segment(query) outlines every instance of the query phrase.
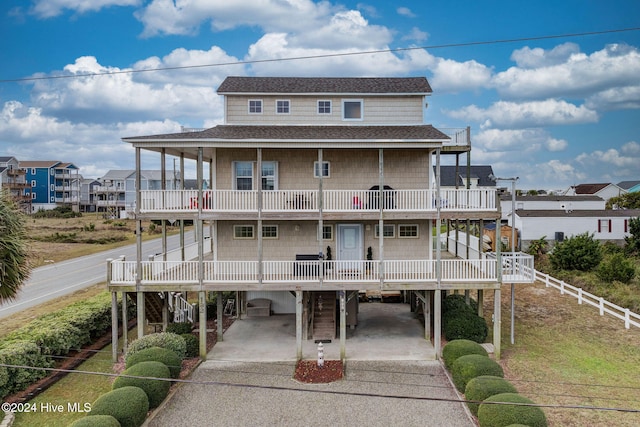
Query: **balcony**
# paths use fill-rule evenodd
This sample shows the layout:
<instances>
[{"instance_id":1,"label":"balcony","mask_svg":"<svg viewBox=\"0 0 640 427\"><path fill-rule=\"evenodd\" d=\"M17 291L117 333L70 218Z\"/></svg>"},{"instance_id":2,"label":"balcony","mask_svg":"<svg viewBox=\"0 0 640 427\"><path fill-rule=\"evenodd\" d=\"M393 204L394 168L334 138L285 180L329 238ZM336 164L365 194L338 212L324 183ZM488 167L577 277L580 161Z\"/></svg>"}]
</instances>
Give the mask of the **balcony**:
<instances>
[{"instance_id":1,"label":"balcony","mask_svg":"<svg viewBox=\"0 0 640 427\"><path fill-rule=\"evenodd\" d=\"M320 212L320 192L316 190L286 190L264 191L204 190L202 212L221 213L258 213L260 194L262 198L262 213L299 213L303 212L316 213ZM326 213L356 212L361 213L374 213L380 210L392 212L437 212L437 191L433 189L419 189L417 190L384 190L381 197L379 190L327 190L322 192L323 207L322 211ZM192 213L199 211L197 190L141 190L140 213ZM497 212L495 190L479 189L449 189L440 191L440 206L442 212Z\"/></svg>"},{"instance_id":2,"label":"balcony","mask_svg":"<svg viewBox=\"0 0 640 427\"><path fill-rule=\"evenodd\" d=\"M227 289L258 286L266 290L296 289L298 287L315 288L332 286L356 289L380 287L381 283L389 287L399 286L403 289L415 288L436 287L438 283L437 260L387 260L385 261L304 261L212 261L204 261L202 265L203 288L211 290L216 289ZM141 263L142 271L141 285L149 290L160 287L190 290L196 289L199 285L198 277L200 273L198 261L145 261ZM460 289L471 285L490 288L495 286L497 282L495 260L486 259L480 260L447 259L441 261L441 278L440 283L443 289ZM113 260L110 265L110 276L109 285L113 287L130 287L136 285L136 261Z\"/></svg>"}]
</instances>

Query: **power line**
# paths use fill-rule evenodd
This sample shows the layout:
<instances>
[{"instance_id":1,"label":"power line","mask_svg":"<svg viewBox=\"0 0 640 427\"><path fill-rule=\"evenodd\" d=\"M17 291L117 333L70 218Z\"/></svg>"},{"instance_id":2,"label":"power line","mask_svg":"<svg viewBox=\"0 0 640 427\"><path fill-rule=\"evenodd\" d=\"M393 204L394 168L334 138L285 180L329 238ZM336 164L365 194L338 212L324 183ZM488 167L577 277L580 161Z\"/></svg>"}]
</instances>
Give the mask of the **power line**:
<instances>
[{"instance_id":1,"label":"power line","mask_svg":"<svg viewBox=\"0 0 640 427\"><path fill-rule=\"evenodd\" d=\"M287 391L347 396L371 397L425 401L445 402L452 403L481 403L501 405L526 406L554 409L595 410L612 412L635 413L640 413L640 409L605 407L586 405L537 404L502 402L487 402L454 398L417 396L354 392L331 390L307 389L280 386L245 384L209 380L205 381L198 380L162 378L119 374L113 373L99 372L53 368L34 367L23 365L18 365L4 364L0 363L0 367L19 369L25 369L93 375L142 379L164 381L189 384L234 387L253 389L259 389L279 391Z\"/></svg>"},{"instance_id":2,"label":"power line","mask_svg":"<svg viewBox=\"0 0 640 427\"><path fill-rule=\"evenodd\" d=\"M389 53L395 53L419 50L429 50L486 45L502 44L542 40L591 36L635 31L639 31L640 27L596 31L537 36L469 42L465 42L423 46L385 49L340 53L323 54L282 58L226 62L208 64L153 68L134 70L125 70L67 75L49 76L29 77L10 79L0 79L0 83L23 82L48 80L67 79L113 75L146 73L148 72L171 71L188 69L209 68L227 66L282 62L303 60L332 58Z\"/></svg>"}]
</instances>

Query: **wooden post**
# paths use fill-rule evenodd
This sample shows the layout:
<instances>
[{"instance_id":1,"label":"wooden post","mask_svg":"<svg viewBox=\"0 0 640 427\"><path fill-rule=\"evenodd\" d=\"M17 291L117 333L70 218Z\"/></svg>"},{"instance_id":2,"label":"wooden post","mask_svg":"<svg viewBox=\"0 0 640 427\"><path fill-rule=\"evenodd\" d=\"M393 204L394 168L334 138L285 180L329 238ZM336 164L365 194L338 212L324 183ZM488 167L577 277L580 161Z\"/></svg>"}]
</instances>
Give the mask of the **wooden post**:
<instances>
[{"instance_id":1,"label":"wooden post","mask_svg":"<svg viewBox=\"0 0 640 427\"><path fill-rule=\"evenodd\" d=\"M302 360L303 356L302 346L303 344L303 299L302 294L304 293L300 290L295 290L296 304L296 360L298 361Z\"/></svg>"},{"instance_id":2,"label":"wooden post","mask_svg":"<svg viewBox=\"0 0 640 427\"><path fill-rule=\"evenodd\" d=\"M207 319L206 292L201 290L198 293L199 319L199 355L202 360L205 360L207 355L207 327L206 323ZM221 340L221 334L218 339Z\"/></svg>"},{"instance_id":3,"label":"wooden post","mask_svg":"<svg viewBox=\"0 0 640 427\"><path fill-rule=\"evenodd\" d=\"M346 357L346 295L344 290L340 290L339 293L340 320L340 358L342 363L344 364Z\"/></svg>"},{"instance_id":4,"label":"wooden post","mask_svg":"<svg viewBox=\"0 0 640 427\"><path fill-rule=\"evenodd\" d=\"M126 354L128 347L128 307L127 294L123 290L122 295L122 325L123 329L122 333L123 347L123 354Z\"/></svg>"},{"instance_id":5,"label":"wooden post","mask_svg":"<svg viewBox=\"0 0 640 427\"><path fill-rule=\"evenodd\" d=\"M217 310L217 341L223 341L223 330L224 332L223 325L223 292L219 291L216 296Z\"/></svg>"},{"instance_id":6,"label":"wooden post","mask_svg":"<svg viewBox=\"0 0 640 427\"><path fill-rule=\"evenodd\" d=\"M425 299L423 303L423 313L425 320L425 339L429 341L431 340L431 299L432 291L425 290Z\"/></svg>"}]
</instances>

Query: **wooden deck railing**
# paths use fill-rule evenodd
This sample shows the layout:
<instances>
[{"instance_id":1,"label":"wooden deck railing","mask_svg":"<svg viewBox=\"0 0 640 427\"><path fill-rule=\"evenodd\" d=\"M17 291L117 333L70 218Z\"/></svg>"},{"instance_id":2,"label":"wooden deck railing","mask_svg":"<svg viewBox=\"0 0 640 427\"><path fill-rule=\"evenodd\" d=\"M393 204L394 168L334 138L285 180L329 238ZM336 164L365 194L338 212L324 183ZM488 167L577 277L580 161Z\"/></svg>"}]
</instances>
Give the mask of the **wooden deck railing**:
<instances>
[{"instance_id":1,"label":"wooden deck railing","mask_svg":"<svg viewBox=\"0 0 640 427\"><path fill-rule=\"evenodd\" d=\"M386 211L414 212L419 211L436 211L438 195L435 189L415 189L411 190L384 190L381 197L379 190L323 190L323 211L330 212L377 211L381 208ZM199 210L198 190L142 190L140 211L144 213L159 212L194 212ZM262 192L262 212L319 212L319 192L315 190L271 190ZM442 211L496 211L496 191L488 189L448 189L440 191L440 207ZM202 197L202 210L206 212L258 212L258 191L205 190Z\"/></svg>"}]
</instances>

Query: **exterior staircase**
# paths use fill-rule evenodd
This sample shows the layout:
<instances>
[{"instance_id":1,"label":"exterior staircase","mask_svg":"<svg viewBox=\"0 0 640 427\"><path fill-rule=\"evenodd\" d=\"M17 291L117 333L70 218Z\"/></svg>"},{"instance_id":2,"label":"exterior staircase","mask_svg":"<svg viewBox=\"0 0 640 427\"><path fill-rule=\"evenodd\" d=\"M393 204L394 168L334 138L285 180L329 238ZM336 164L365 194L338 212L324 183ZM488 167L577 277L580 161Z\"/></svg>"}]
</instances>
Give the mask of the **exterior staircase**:
<instances>
[{"instance_id":1,"label":"exterior staircase","mask_svg":"<svg viewBox=\"0 0 640 427\"><path fill-rule=\"evenodd\" d=\"M336 338L336 292L313 292L313 318L312 337L315 342L330 342Z\"/></svg>"},{"instance_id":2,"label":"exterior staircase","mask_svg":"<svg viewBox=\"0 0 640 427\"><path fill-rule=\"evenodd\" d=\"M169 312L173 313L173 322L183 322L187 321L194 322L194 307L179 294L169 293L169 299L168 304ZM163 294L156 292L144 292L145 306L145 311L147 323L151 325L162 325L163 321L162 317L162 313L164 302ZM137 301L136 292L128 292L129 299L135 304Z\"/></svg>"}]
</instances>

